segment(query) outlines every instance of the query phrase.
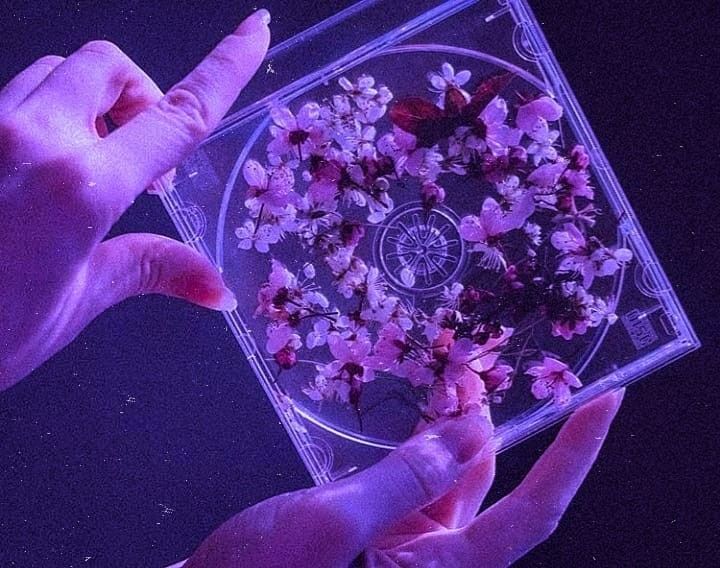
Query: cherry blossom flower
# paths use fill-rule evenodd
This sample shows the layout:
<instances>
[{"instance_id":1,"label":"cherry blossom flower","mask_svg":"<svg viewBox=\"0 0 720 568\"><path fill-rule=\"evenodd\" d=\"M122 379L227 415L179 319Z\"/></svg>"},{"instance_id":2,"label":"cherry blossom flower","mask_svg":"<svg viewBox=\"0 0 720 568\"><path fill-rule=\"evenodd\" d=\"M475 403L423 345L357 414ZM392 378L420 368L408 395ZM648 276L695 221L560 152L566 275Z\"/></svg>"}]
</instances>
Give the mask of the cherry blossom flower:
<instances>
[{"instance_id":1,"label":"cherry blossom flower","mask_svg":"<svg viewBox=\"0 0 720 568\"><path fill-rule=\"evenodd\" d=\"M329 305L328 299L316 289L318 288L311 282L299 282L297 277L278 261L273 259L271 263L271 270L268 281L259 288L258 295L258 306L255 314L263 314L271 319L279 321L288 321L294 316L299 316L304 312L314 312L315 308L326 309Z\"/></svg>"},{"instance_id":2,"label":"cherry blossom flower","mask_svg":"<svg viewBox=\"0 0 720 568\"><path fill-rule=\"evenodd\" d=\"M331 353L335 360L330 363L319 368L320 381L316 379L315 384L305 391L311 398L317 397L326 398L330 395L338 397L354 406L358 404L362 384L374 380L374 371L366 365L366 360L372 349L372 343L367 337L361 336L351 339L346 339L337 334L330 334L326 340ZM347 387L338 387L337 382L345 383Z\"/></svg>"},{"instance_id":3,"label":"cherry blossom flower","mask_svg":"<svg viewBox=\"0 0 720 568\"><path fill-rule=\"evenodd\" d=\"M537 166L543 161L554 162L558 157L558 151L555 145L558 139L560 134L558 130L551 130L545 121L541 120L530 135L533 141L527 149L528 155L532 156L534 164Z\"/></svg>"},{"instance_id":4,"label":"cherry blossom flower","mask_svg":"<svg viewBox=\"0 0 720 568\"><path fill-rule=\"evenodd\" d=\"M626 248L611 249L603 246L597 239L592 238L588 241L583 234L575 225L567 224L551 235L551 243L562 254L558 272L575 272L581 275L583 286L589 289L595 277L613 275L623 265L629 262L632 258L632 252Z\"/></svg>"},{"instance_id":5,"label":"cherry blossom flower","mask_svg":"<svg viewBox=\"0 0 720 568\"><path fill-rule=\"evenodd\" d=\"M436 72L429 72L427 76L428 80L431 84L430 91L439 94L437 105L441 108L445 108L445 98L448 91L452 89L456 91L462 95L466 102L470 101L470 94L461 87L468 83L471 77L471 72L468 70L463 70L456 73L454 68L450 63L446 62L442 64L440 73Z\"/></svg>"},{"instance_id":6,"label":"cherry blossom flower","mask_svg":"<svg viewBox=\"0 0 720 568\"><path fill-rule=\"evenodd\" d=\"M584 287L580 286L573 282L567 282L562 288L559 296L555 296L549 303L547 313L551 323L551 331L553 336L569 340L576 335L584 335L593 323L591 319L590 310L594 300L593 296L586 291Z\"/></svg>"},{"instance_id":7,"label":"cherry blossom flower","mask_svg":"<svg viewBox=\"0 0 720 568\"><path fill-rule=\"evenodd\" d=\"M469 215L461 219L460 234L463 239L473 244L473 250L482 253L481 266L494 270L505 268L507 264L502 252L498 247L502 236L512 230L521 228L534 209L532 192L526 192L525 196L508 212L504 211L493 198L485 198L480 216Z\"/></svg>"},{"instance_id":8,"label":"cherry blossom flower","mask_svg":"<svg viewBox=\"0 0 720 568\"><path fill-rule=\"evenodd\" d=\"M562 162L546 164L539 167L530 173L527 178L527 183L529 186L537 189L539 193L544 194L551 193L557 186L561 177L567 168L566 164Z\"/></svg>"},{"instance_id":9,"label":"cherry blossom flower","mask_svg":"<svg viewBox=\"0 0 720 568\"><path fill-rule=\"evenodd\" d=\"M541 237L542 233L541 228L537 223L528 222L523 226L523 230L530 244L534 247L539 247L541 243Z\"/></svg>"},{"instance_id":10,"label":"cherry blossom flower","mask_svg":"<svg viewBox=\"0 0 720 568\"><path fill-rule=\"evenodd\" d=\"M489 150L495 155L502 155L506 153L508 147L513 146L519 146L522 135L521 129L512 128L506 124L508 112L507 103L502 97L495 97L485 108L480 114L479 118L485 124L485 132L484 139Z\"/></svg>"},{"instance_id":11,"label":"cherry blossom flower","mask_svg":"<svg viewBox=\"0 0 720 568\"><path fill-rule=\"evenodd\" d=\"M341 77L338 82L340 86L344 89L348 96L355 104L357 108L356 117L360 122L367 124L372 124L378 121L385 113L387 108L387 104L392 100L393 96L392 92L385 86L380 86L376 87L374 77L363 73L358 79L355 84L345 77Z\"/></svg>"},{"instance_id":12,"label":"cherry blossom flower","mask_svg":"<svg viewBox=\"0 0 720 568\"><path fill-rule=\"evenodd\" d=\"M589 318L591 327L596 327L604 321L608 321L610 325L614 324L618 319L616 312L617 302L616 298L612 297L605 299L596 296L591 306L589 306Z\"/></svg>"},{"instance_id":13,"label":"cherry blossom flower","mask_svg":"<svg viewBox=\"0 0 720 568\"><path fill-rule=\"evenodd\" d=\"M318 373L310 384L302 388L303 393L315 401L334 400L347 405L350 401L350 397L351 387L349 383L343 380L328 378L324 373L326 367L318 366L317 369Z\"/></svg>"},{"instance_id":14,"label":"cherry blossom flower","mask_svg":"<svg viewBox=\"0 0 720 568\"><path fill-rule=\"evenodd\" d=\"M338 80L338 84L347 94L351 98L355 101L359 100L369 100L374 98L378 94L378 90L375 87L375 80L371 75L364 74L359 76L357 81L353 83L346 77L342 77Z\"/></svg>"},{"instance_id":15,"label":"cherry blossom flower","mask_svg":"<svg viewBox=\"0 0 720 568\"><path fill-rule=\"evenodd\" d=\"M314 323L312 331L307 334L306 341L306 346L311 349L325 345L327 343L327 339L331 326L329 321L324 318L320 318Z\"/></svg>"},{"instance_id":16,"label":"cherry blossom flower","mask_svg":"<svg viewBox=\"0 0 720 568\"><path fill-rule=\"evenodd\" d=\"M554 402L559 405L564 405L569 401L571 396L570 387L577 388L583 387L581 381L569 369L568 365L554 358L548 357L544 357L542 362L527 369L525 372L533 378L532 389L532 393L537 399L542 400L552 396Z\"/></svg>"},{"instance_id":17,"label":"cherry blossom flower","mask_svg":"<svg viewBox=\"0 0 720 568\"><path fill-rule=\"evenodd\" d=\"M425 209L431 209L445 201L446 196L446 192L444 188L435 182L427 180L423 182L421 189L421 200Z\"/></svg>"},{"instance_id":18,"label":"cherry blossom flower","mask_svg":"<svg viewBox=\"0 0 720 568\"><path fill-rule=\"evenodd\" d=\"M286 107L275 107L271 110L270 115L274 124L270 128L273 139L267 146L269 162L274 165L278 165L283 162L283 158L288 157L301 160L309 157L312 152L327 141L327 135L323 124L320 118L320 106L316 103L312 102L303 105L296 116Z\"/></svg>"},{"instance_id":19,"label":"cherry blossom flower","mask_svg":"<svg viewBox=\"0 0 720 568\"><path fill-rule=\"evenodd\" d=\"M272 355L282 369L288 369L294 366L297 362L297 350L303 346L300 337L291 326L284 324L270 324L266 330L268 338L266 345L267 352Z\"/></svg>"},{"instance_id":20,"label":"cherry blossom flower","mask_svg":"<svg viewBox=\"0 0 720 568\"><path fill-rule=\"evenodd\" d=\"M363 386L379 371L404 380L424 397L421 409L429 419L465 412L469 405L498 404L513 384L514 371L537 346L506 356L519 357L512 365L500 358L514 330L499 323L526 327L537 318L550 326L553 337L569 340L607 322L616 322L616 298L599 298L588 291L595 278L614 274L633 257L629 249L605 247L590 231L601 211L594 206L588 154L582 145L563 151L556 122L562 118L563 108L547 94L523 103L511 114L510 72L486 77L473 85L471 73L445 62L439 71L427 73L431 92L438 94L437 104L423 97L408 96L390 107L389 120L381 121L394 94L369 75L339 79L339 90L318 104L310 101L298 107L272 109L267 167L248 159L242 170L248 186L245 204L250 216L236 230L239 248L266 253L284 238L296 236L308 255L324 260L320 265L305 264L295 273L273 259L268 280L258 291L257 313L268 320L266 350L283 370L296 365L300 349L315 349L315 359L331 354L332 360L315 364L316 374L302 390L311 400L347 404L358 410ZM483 202L479 213L461 218L459 233L484 269L506 270L495 282L471 285L455 282L432 299L434 311L418 296L415 303L390 294L378 267L365 254L372 249L365 234L370 223L382 223L397 202L419 201L427 211L446 201L454 206L462 196L454 195L454 176L466 176L461 188L476 182ZM526 371L533 378L532 393L538 398L552 397L561 405L580 384L564 362L548 357ZM340 301L334 308L320 290L330 279ZM396 274L410 288L416 285L414 272L407 267ZM558 265L553 273L543 264L546 258ZM488 185L498 192L494 199L483 193ZM558 256L543 254L555 249ZM295 179L294 168L303 173Z\"/></svg>"},{"instance_id":21,"label":"cherry blossom flower","mask_svg":"<svg viewBox=\"0 0 720 568\"><path fill-rule=\"evenodd\" d=\"M244 250L250 250L254 247L258 252L267 253L271 245L280 241L282 236L282 231L278 225L270 224L258 224L250 220L246 220L243 225L237 228L235 233L239 240L238 247Z\"/></svg>"},{"instance_id":22,"label":"cherry blossom flower","mask_svg":"<svg viewBox=\"0 0 720 568\"><path fill-rule=\"evenodd\" d=\"M526 169L528 154L526 148L515 145L506 147L504 150L499 150L493 153L486 153L482 155L482 161L481 168L485 179L490 182L498 184L505 182L511 178L515 178Z\"/></svg>"},{"instance_id":23,"label":"cherry blossom flower","mask_svg":"<svg viewBox=\"0 0 720 568\"><path fill-rule=\"evenodd\" d=\"M340 294L347 298L351 298L360 287L364 285L366 276L368 272L368 267L362 259L354 255L354 247L338 247L333 253L327 256L325 260L333 273L335 277L335 284Z\"/></svg>"},{"instance_id":24,"label":"cherry blossom flower","mask_svg":"<svg viewBox=\"0 0 720 568\"><path fill-rule=\"evenodd\" d=\"M543 96L522 106L517 110L516 125L528 135L534 141L528 148L528 154L532 155L536 167L543 160L554 162L558 156L557 149L554 145L559 137L559 131L550 129L548 123L559 120L563 113L563 109L558 103L548 96Z\"/></svg>"},{"instance_id":25,"label":"cherry blossom flower","mask_svg":"<svg viewBox=\"0 0 720 568\"><path fill-rule=\"evenodd\" d=\"M496 188L499 195L506 201L510 203L514 203L518 201L527 190L521 186L519 177L515 175L510 175L496 183Z\"/></svg>"},{"instance_id":26,"label":"cherry blossom flower","mask_svg":"<svg viewBox=\"0 0 720 568\"><path fill-rule=\"evenodd\" d=\"M542 121L549 122L553 122L558 120L562 117L563 109L556 101L548 96L542 96L522 106L518 110L515 121L516 125L528 135L532 135L538 126Z\"/></svg>"},{"instance_id":27,"label":"cherry blossom flower","mask_svg":"<svg viewBox=\"0 0 720 568\"><path fill-rule=\"evenodd\" d=\"M248 186L245 204L253 216L259 216L261 209L265 208L271 213L283 213L299 203L299 197L293 190L295 181L292 171L286 166L271 167L268 171L258 162L254 160L247 160L243 166L243 176Z\"/></svg>"},{"instance_id":28,"label":"cherry blossom flower","mask_svg":"<svg viewBox=\"0 0 720 568\"><path fill-rule=\"evenodd\" d=\"M378 335L378 340L374 346L373 355L367 359L367 365L378 371L389 372L402 377L407 375L402 371L401 366L412 352L413 347L407 338L405 330L401 329L398 325L391 323L383 326Z\"/></svg>"}]
</instances>

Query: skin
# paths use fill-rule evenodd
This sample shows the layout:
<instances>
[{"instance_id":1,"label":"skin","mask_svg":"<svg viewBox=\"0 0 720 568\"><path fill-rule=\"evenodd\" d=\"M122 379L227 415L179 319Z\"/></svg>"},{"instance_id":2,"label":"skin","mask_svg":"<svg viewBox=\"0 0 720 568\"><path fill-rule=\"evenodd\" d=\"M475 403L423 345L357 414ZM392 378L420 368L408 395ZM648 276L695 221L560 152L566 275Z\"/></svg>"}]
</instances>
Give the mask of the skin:
<instances>
[{"instance_id":1,"label":"skin","mask_svg":"<svg viewBox=\"0 0 720 568\"><path fill-rule=\"evenodd\" d=\"M110 228L146 187L177 165L212 131L262 62L270 40L268 13L262 10L250 16L185 78L164 95L151 79L117 47L107 42L90 42L66 59L50 55L33 63L0 91L0 257L3 263L0 286L0 390L9 388L73 340L95 317L114 304L139 294L156 293L182 298L199 305L221 310L237 305L212 264L184 244L153 234L124 235L103 241ZM572 415L556 439L515 491L477 515L493 480L495 463L491 423L478 407L462 417L438 421L372 467L340 482L274 497L236 515L211 534L184 564L187 568L245 566L347 566L359 555L365 567L506 566L550 536L597 456L622 399L622 391L602 396ZM109 133L104 117L109 117L118 128Z\"/></svg>"}]
</instances>

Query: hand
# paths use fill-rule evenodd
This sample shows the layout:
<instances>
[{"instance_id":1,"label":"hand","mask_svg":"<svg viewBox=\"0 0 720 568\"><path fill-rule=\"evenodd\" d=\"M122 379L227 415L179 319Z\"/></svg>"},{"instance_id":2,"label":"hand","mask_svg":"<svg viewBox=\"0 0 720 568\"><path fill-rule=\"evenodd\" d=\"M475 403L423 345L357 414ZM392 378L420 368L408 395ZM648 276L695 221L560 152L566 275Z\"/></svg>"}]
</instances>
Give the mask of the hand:
<instances>
[{"instance_id":1,"label":"hand","mask_svg":"<svg viewBox=\"0 0 720 568\"><path fill-rule=\"evenodd\" d=\"M476 517L494 476L494 453L489 442L492 426L478 411L458 419L445 419L401 446L381 462L355 476L320 487L274 497L235 516L215 531L186 563L184 568L257 566L262 567L346 567L363 551L363 567L426 567L492 567L507 566L550 536L595 460L621 402L624 390L599 398L574 413L519 487Z\"/></svg>"},{"instance_id":2,"label":"hand","mask_svg":"<svg viewBox=\"0 0 720 568\"><path fill-rule=\"evenodd\" d=\"M0 263L0 390L12 385L70 342L95 317L114 304L137 294L157 293L178 297L214 309L232 309L236 302L211 264L184 244L157 235L133 234L102 241L118 218L147 186L177 165L215 127L262 62L269 43L269 14L262 9L245 20L232 35L225 38L189 75L164 95L148 76L112 43L92 41L67 58L44 57L22 72L0 91ZM109 134L105 116L119 128Z\"/></svg>"}]
</instances>

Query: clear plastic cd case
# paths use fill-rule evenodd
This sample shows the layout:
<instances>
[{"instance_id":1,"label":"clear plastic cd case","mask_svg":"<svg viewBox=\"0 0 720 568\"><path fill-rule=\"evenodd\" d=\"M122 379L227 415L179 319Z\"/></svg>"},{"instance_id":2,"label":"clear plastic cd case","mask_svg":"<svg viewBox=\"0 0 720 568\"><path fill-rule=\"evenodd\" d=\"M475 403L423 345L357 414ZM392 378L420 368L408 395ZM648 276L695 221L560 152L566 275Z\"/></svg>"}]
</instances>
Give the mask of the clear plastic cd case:
<instances>
[{"instance_id":1,"label":"clear plastic cd case","mask_svg":"<svg viewBox=\"0 0 720 568\"><path fill-rule=\"evenodd\" d=\"M424 0L398 5L390 0L363 0L274 48L239 100L239 111L227 118L161 191L161 198L184 240L213 261L238 299L238 308L225 318L316 483L338 479L371 465L417 430L443 416L458 415L477 404L490 414L502 450L550 425L597 395L626 385L698 347L698 341L621 188L529 8L524 0Z\"/></svg>"}]
</instances>

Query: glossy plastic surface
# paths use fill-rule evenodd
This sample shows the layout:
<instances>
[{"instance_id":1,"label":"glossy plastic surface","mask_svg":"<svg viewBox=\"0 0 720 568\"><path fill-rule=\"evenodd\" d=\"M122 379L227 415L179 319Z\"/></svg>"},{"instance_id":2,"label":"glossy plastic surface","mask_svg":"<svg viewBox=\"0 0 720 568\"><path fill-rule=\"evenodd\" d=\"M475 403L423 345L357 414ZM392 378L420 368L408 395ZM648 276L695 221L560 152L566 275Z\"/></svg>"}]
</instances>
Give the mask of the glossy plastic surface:
<instances>
[{"instance_id":1,"label":"glossy plastic surface","mask_svg":"<svg viewBox=\"0 0 720 568\"><path fill-rule=\"evenodd\" d=\"M338 92L338 78L370 74L393 91L394 101L426 92L426 73L449 63L479 78L510 72L515 81L502 94L509 99L550 95L565 109L558 126L561 146L583 145L588 152L596 206L604 212L595 232L606 242L632 250L632 260L597 285L600 293L617 301L615 324L605 322L568 342L551 335L548 329L516 330L517 340L529 337L543 349L564 359L583 384L563 406L535 399L518 374L513 387L491 409L498 439L503 449L548 426L593 397L640 378L697 347L698 342L607 161L527 4L521 0L419 1L398 8L391 0L365 0L272 49L261 71L240 98L241 109L226 121L179 170L173 185L162 188L161 198L185 241L212 259L238 297L239 309L225 317L316 482L334 480L372 464L411 433L420 418L414 390L385 376L365 385L361 400L353 406L311 399L303 390L316 367L315 355L327 363L327 351L313 351L313 357L283 371L266 348L266 320L256 315L258 292L268 278L271 256L297 274L311 261L318 271L317 285L333 306L347 302L321 273L321 263L290 237L272 246L269 254L239 248L236 230L246 221L247 184L241 172L248 159L263 160L270 139L271 109L286 106L296 113L305 102L327 100ZM495 278L490 270L478 268L469 246L459 234L460 218L480 211L487 193L479 193L458 177L448 188L448 198L428 214L414 192L394 192L394 209L381 221L368 226L358 252L377 269L389 289L404 301L429 312L441 303L441 291L459 282L466 286ZM505 360L518 368L522 362L510 352L518 350L517 342L508 344ZM391 128L386 116L376 123L378 130Z\"/></svg>"}]
</instances>

